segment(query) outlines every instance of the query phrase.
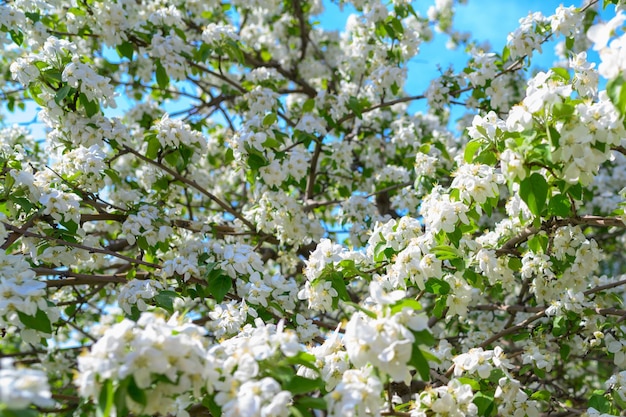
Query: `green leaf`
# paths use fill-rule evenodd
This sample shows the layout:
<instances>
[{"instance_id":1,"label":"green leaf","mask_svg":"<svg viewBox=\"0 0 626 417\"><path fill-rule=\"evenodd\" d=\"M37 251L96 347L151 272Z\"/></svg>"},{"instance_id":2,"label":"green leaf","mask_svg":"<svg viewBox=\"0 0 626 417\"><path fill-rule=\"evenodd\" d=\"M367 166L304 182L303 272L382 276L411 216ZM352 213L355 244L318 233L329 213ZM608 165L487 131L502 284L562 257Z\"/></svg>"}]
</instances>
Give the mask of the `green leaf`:
<instances>
[{"instance_id":1,"label":"green leaf","mask_svg":"<svg viewBox=\"0 0 626 417\"><path fill-rule=\"evenodd\" d=\"M320 372L315 363L316 359L315 356L307 352L299 351L297 355L286 358L287 362L292 365L300 365L308 368L314 371L319 374Z\"/></svg>"},{"instance_id":2,"label":"green leaf","mask_svg":"<svg viewBox=\"0 0 626 417\"><path fill-rule=\"evenodd\" d=\"M620 114L622 116L626 115L626 88L624 88L624 79L622 75L619 75L618 77L612 80L608 81L606 88L607 93L611 101L616 108Z\"/></svg>"},{"instance_id":3,"label":"green leaf","mask_svg":"<svg viewBox=\"0 0 626 417\"><path fill-rule=\"evenodd\" d=\"M234 156L234 152L232 148L227 148L224 158L224 164L226 165L231 163L235 159Z\"/></svg>"},{"instance_id":4,"label":"green leaf","mask_svg":"<svg viewBox=\"0 0 626 417\"><path fill-rule=\"evenodd\" d=\"M537 234L528 239L527 245L530 250L535 253L545 253L549 242L549 238L546 234L540 233L542 234Z\"/></svg>"},{"instance_id":5,"label":"green leaf","mask_svg":"<svg viewBox=\"0 0 626 417\"><path fill-rule=\"evenodd\" d=\"M332 287L337 291L339 299L344 300L342 301L347 301L351 300L342 274L340 273L336 273L332 275L331 282Z\"/></svg>"},{"instance_id":6,"label":"green leaf","mask_svg":"<svg viewBox=\"0 0 626 417\"><path fill-rule=\"evenodd\" d=\"M355 97L350 97L348 101L347 106L349 109L353 111L357 118L362 119L362 112L364 107L363 106L359 100Z\"/></svg>"},{"instance_id":7,"label":"green leaf","mask_svg":"<svg viewBox=\"0 0 626 417\"><path fill-rule=\"evenodd\" d=\"M13 42L19 46L23 45L24 38L24 34L20 31L12 30L10 31L9 32L10 36Z\"/></svg>"},{"instance_id":8,"label":"green leaf","mask_svg":"<svg viewBox=\"0 0 626 417\"><path fill-rule=\"evenodd\" d=\"M458 250L454 248L447 245L439 245L432 248L431 251L438 259L442 260L446 260L455 259L461 256Z\"/></svg>"},{"instance_id":9,"label":"green leaf","mask_svg":"<svg viewBox=\"0 0 626 417\"><path fill-rule=\"evenodd\" d=\"M158 139L155 135L149 135L148 137L147 135L148 144L146 152L146 158L151 159L155 159L157 156L161 147L161 145Z\"/></svg>"},{"instance_id":10,"label":"green leaf","mask_svg":"<svg viewBox=\"0 0 626 417\"><path fill-rule=\"evenodd\" d=\"M134 48L133 44L127 41L126 41L116 47L117 51L120 57L125 57L132 61L133 58Z\"/></svg>"},{"instance_id":11,"label":"green leaf","mask_svg":"<svg viewBox=\"0 0 626 417\"><path fill-rule=\"evenodd\" d=\"M41 19L41 15L39 13L35 12L24 12L25 16L34 23L36 23Z\"/></svg>"},{"instance_id":12,"label":"green leaf","mask_svg":"<svg viewBox=\"0 0 626 417\"><path fill-rule=\"evenodd\" d=\"M561 360L562 358L565 362L569 357L569 354L571 350L571 349L567 343L563 343L559 349L559 353L561 356Z\"/></svg>"},{"instance_id":13,"label":"green leaf","mask_svg":"<svg viewBox=\"0 0 626 417\"><path fill-rule=\"evenodd\" d=\"M409 363L411 365L417 370L420 376L423 381L430 381L430 367L427 361L419 347L417 343L413 343L411 357Z\"/></svg>"},{"instance_id":14,"label":"green leaf","mask_svg":"<svg viewBox=\"0 0 626 417\"><path fill-rule=\"evenodd\" d=\"M38 309L35 316L28 315L22 312L17 311L18 316L21 322L27 327L48 334L52 333L52 326L50 320L45 312L39 309Z\"/></svg>"},{"instance_id":15,"label":"green leaf","mask_svg":"<svg viewBox=\"0 0 626 417\"><path fill-rule=\"evenodd\" d=\"M395 33L400 37L404 33L404 29L401 22L397 17L393 17L392 19L391 17L390 23L393 28Z\"/></svg>"},{"instance_id":16,"label":"green leaf","mask_svg":"<svg viewBox=\"0 0 626 417\"><path fill-rule=\"evenodd\" d=\"M307 408L300 405L291 405L293 406L289 406L289 409L290 417L300 417L313 416L308 412Z\"/></svg>"},{"instance_id":17,"label":"green leaf","mask_svg":"<svg viewBox=\"0 0 626 417\"><path fill-rule=\"evenodd\" d=\"M272 125L277 121L277 117L276 113L268 113L264 118L262 124L263 122L263 126L268 127Z\"/></svg>"},{"instance_id":18,"label":"green leaf","mask_svg":"<svg viewBox=\"0 0 626 417\"><path fill-rule=\"evenodd\" d=\"M271 61L272 57L271 53L268 50L264 49L260 52L261 58L264 62L268 62Z\"/></svg>"},{"instance_id":19,"label":"green leaf","mask_svg":"<svg viewBox=\"0 0 626 417\"><path fill-rule=\"evenodd\" d=\"M552 70L551 71L556 74L565 81L569 81L570 79L570 75L567 69L566 69L562 67L554 67L550 69Z\"/></svg>"},{"instance_id":20,"label":"green leaf","mask_svg":"<svg viewBox=\"0 0 626 417\"><path fill-rule=\"evenodd\" d=\"M616 406L623 410L626 409L626 402L621 396L618 391L613 391L612 396L613 394L613 399L615 403Z\"/></svg>"},{"instance_id":21,"label":"green leaf","mask_svg":"<svg viewBox=\"0 0 626 417\"><path fill-rule=\"evenodd\" d=\"M438 318L442 318L446 307L447 297L443 295L438 297L437 297L434 308L433 309L433 315Z\"/></svg>"},{"instance_id":22,"label":"green leaf","mask_svg":"<svg viewBox=\"0 0 626 417\"><path fill-rule=\"evenodd\" d=\"M445 280L435 278L431 278L426 281L425 286L425 291L433 294L440 295L445 295L449 294L450 290L450 286Z\"/></svg>"},{"instance_id":23,"label":"green leaf","mask_svg":"<svg viewBox=\"0 0 626 417\"><path fill-rule=\"evenodd\" d=\"M114 394L114 404L117 415L126 415L128 412L127 406L127 402L128 386L132 377L131 375L120 382Z\"/></svg>"},{"instance_id":24,"label":"green leaf","mask_svg":"<svg viewBox=\"0 0 626 417\"><path fill-rule=\"evenodd\" d=\"M319 390L324 388L325 382L321 378L311 379L307 378L297 375L295 375L283 388L289 391L295 395L301 394L308 393Z\"/></svg>"},{"instance_id":25,"label":"green leaf","mask_svg":"<svg viewBox=\"0 0 626 417\"><path fill-rule=\"evenodd\" d=\"M78 229L78 224L72 220L68 220L70 221L66 221L60 222L61 226L63 226L69 233L73 235L76 234L76 233Z\"/></svg>"},{"instance_id":26,"label":"green leaf","mask_svg":"<svg viewBox=\"0 0 626 417\"><path fill-rule=\"evenodd\" d=\"M474 156L483 143L482 140L477 139L473 139L468 142L465 147L464 154L464 158L465 162L469 163L473 163Z\"/></svg>"},{"instance_id":27,"label":"green leaf","mask_svg":"<svg viewBox=\"0 0 626 417\"><path fill-rule=\"evenodd\" d=\"M113 384L112 380L106 380L102 385L102 387L98 397L98 402L96 411L98 417L110 417L113 406L114 399L114 395Z\"/></svg>"},{"instance_id":28,"label":"green leaf","mask_svg":"<svg viewBox=\"0 0 626 417\"><path fill-rule=\"evenodd\" d=\"M162 308L171 313L173 313L174 309L173 304L173 300L179 297L177 293L173 291L169 291L165 290L166 291L162 291L155 296L156 305Z\"/></svg>"},{"instance_id":29,"label":"green leaf","mask_svg":"<svg viewBox=\"0 0 626 417\"><path fill-rule=\"evenodd\" d=\"M502 60L504 64L509 58L510 54L510 50L507 45L503 49L502 56Z\"/></svg>"},{"instance_id":30,"label":"green leaf","mask_svg":"<svg viewBox=\"0 0 626 417\"><path fill-rule=\"evenodd\" d=\"M41 415L36 410L30 409L0 409L0 417L38 417Z\"/></svg>"},{"instance_id":31,"label":"green leaf","mask_svg":"<svg viewBox=\"0 0 626 417\"><path fill-rule=\"evenodd\" d=\"M525 203L526 203L533 214L539 217L545 205L549 190L549 186L543 175L535 172L520 183L520 196Z\"/></svg>"},{"instance_id":32,"label":"green leaf","mask_svg":"<svg viewBox=\"0 0 626 417\"><path fill-rule=\"evenodd\" d=\"M589 401L589 407L593 407L601 413L609 413L611 406L610 401L601 394L593 394Z\"/></svg>"},{"instance_id":33,"label":"green leaf","mask_svg":"<svg viewBox=\"0 0 626 417\"><path fill-rule=\"evenodd\" d=\"M553 321L552 335L556 337L560 336L566 333L568 329L567 322L567 320L565 316L557 316Z\"/></svg>"},{"instance_id":34,"label":"green leaf","mask_svg":"<svg viewBox=\"0 0 626 417\"><path fill-rule=\"evenodd\" d=\"M263 147L266 148L273 148L275 149L280 147L282 143L275 138L270 136L268 136L266 140L263 143Z\"/></svg>"},{"instance_id":35,"label":"green leaf","mask_svg":"<svg viewBox=\"0 0 626 417\"><path fill-rule=\"evenodd\" d=\"M62 82L62 72L55 69L48 69L44 71L43 70L42 74L47 81L52 82Z\"/></svg>"},{"instance_id":36,"label":"green leaf","mask_svg":"<svg viewBox=\"0 0 626 417\"><path fill-rule=\"evenodd\" d=\"M427 329L419 331L412 331L415 338L416 343L422 345L430 346L434 346L437 342L437 341L430 331ZM422 352L425 356L428 352ZM438 362L438 360L435 361Z\"/></svg>"},{"instance_id":37,"label":"green leaf","mask_svg":"<svg viewBox=\"0 0 626 417\"><path fill-rule=\"evenodd\" d=\"M535 392L530 396L531 399L536 400L546 401L550 401L551 395L550 391L544 390L540 390Z\"/></svg>"},{"instance_id":38,"label":"green leaf","mask_svg":"<svg viewBox=\"0 0 626 417\"><path fill-rule=\"evenodd\" d=\"M57 91L54 98L56 104L61 105L61 104L64 99L68 94L72 88L70 85L66 84Z\"/></svg>"},{"instance_id":39,"label":"green leaf","mask_svg":"<svg viewBox=\"0 0 626 417\"><path fill-rule=\"evenodd\" d=\"M213 395L209 396L207 396L202 400L202 404L209 410L212 416L220 416L222 415L222 411L220 406L216 403Z\"/></svg>"},{"instance_id":40,"label":"green leaf","mask_svg":"<svg viewBox=\"0 0 626 417\"><path fill-rule=\"evenodd\" d=\"M553 196L550 200L548 207L549 214L560 217L569 217L571 210L571 206L570 201L567 195L562 194L558 194Z\"/></svg>"},{"instance_id":41,"label":"green leaf","mask_svg":"<svg viewBox=\"0 0 626 417\"><path fill-rule=\"evenodd\" d=\"M306 397L298 397L294 402L307 408L318 410L327 410L327 404L324 398Z\"/></svg>"},{"instance_id":42,"label":"green leaf","mask_svg":"<svg viewBox=\"0 0 626 417\"><path fill-rule=\"evenodd\" d=\"M128 387L127 391L130 398L137 403L143 406L147 405L147 396L145 391L137 386L135 379L131 376L129 379Z\"/></svg>"},{"instance_id":43,"label":"green leaf","mask_svg":"<svg viewBox=\"0 0 626 417\"><path fill-rule=\"evenodd\" d=\"M97 102L88 100L88 99L84 93L81 93L79 96L80 103L84 109L88 118L93 117L99 110L99 106Z\"/></svg>"},{"instance_id":44,"label":"green leaf","mask_svg":"<svg viewBox=\"0 0 626 417\"><path fill-rule=\"evenodd\" d=\"M458 227L456 227L453 232L447 233L445 234L449 237L448 238L453 245L458 248L459 246L460 241L463 235L463 234L462 230Z\"/></svg>"},{"instance_id":45,"label":"green leaf","mask_svg":"<svg viewBox=\"0 0 626 417\"><path fill-rule=\"evenodd\" d=\"M209 274L207 287L210 293L215 299L220 304L232 286L232 279L229 277L221 273L221 270L214 270Z\"/></svg>"},{"instance_id":46,"label":"green leaf","mask_svg":"<svg viewBox=\"0 0 626 417\"><path fill-rule=\"evenodd\" d=\"M248 156L248 164L252 170L257 170L264 166L268 165L268 161L263 157L256 153L250 153Z\"/></svg>"},{"instance_id":47,"label":"green leaf","mask_svg":"<svg viewBox=\"0 0 626 417\"><path fill-rule=\"evenodd\" d=\"M226 41L225 48L226 52L230 58L242 64L245 62L245 58L240 46L236 41L230 39Z\"/></svg>"},{"instance_id":48,"label":"green leaf","mask_svg":"<svg viewBox=\"0 0 626 417\"><path fill-rule=\"evenodd\" d=\"M170 80L165 69L159 60L155 61L156 67L156 78L158 86L162 89L166 89L168 87Z\"/></svg>"},{"instance_id":49,"label":"green leaf","mask_svg":"<svg viewBox=\"0 0 626 417\"><path fill-rule=\"evenodd\" d=\"M390 87L393 94L394 95L398 95L399 91L400 93L400 88L396 82L395 82L393 83L392 83L391 87Z\"/></svg>"},{"instance_id":50,"label":"green leaf","mask_svg":"<svg viewBox=\"0 0 626 417\"><path fill-rule=\"evenodd\" d=\"M47 106L47 102L43 99L41 87L36 83L31 83L28 90L29 94L29 95L35 102L41 106Z\"/></svg>"},{"instance_id":51,"label":"green leaf","mask_svg":"<svg viewBox=\"0 0 626 417\"><path fill-rule=\"evenodd\" d=\"M512 341L521 341L528 340L530 337L530 333L527 331L522 331L524 332L516 333L514 334L510 337Z\"/></svg>"},{"instance_id":52,"label":"green leaf","mask_svg":"<svg viewBox=\"0 0 626 417\"><path fill-rule=\"evenodd\" d=\"M478 410L478 415L486 417L490 416L495 413L496 409L495 403L493 398L481 392L477 392L472 402L477 406Z\"/></svg>"},{"instance_id":53,"label":"green leaf","mask_svg":"<svg viewBox=\"0 0 626 417\"><path fill-rule=\"evenodd\" d=\"M311 98L307 100L306 100L303 105L302 108L303 113L307 113L311 112L314 108L315 106L315 100Z\"/></svg>"},{"instance_id":54,"label":"green leaf","mask_svg":"<svg viewBox=\"0 0 626 417\"><path fill-rule=\"evenodd\" d=\"M403 309L408 308L417 311L423 310L421 304L417 301L411 298L406 299L402 299L395 303L391 307L391 313L392 315L402 311Z\"/></svg>"},{"instance_id":55,"label":"green leaf","mask_svg":"<svg viewBox=\"0 0 626 417\"><path fill-rule=\"evenodd\" d=\"M465 385L469 385L472 389L472 391L480 391L481 387L479 382L467 377L458 377L459 382L460 382Z\"/></svg>"}]
</instances>

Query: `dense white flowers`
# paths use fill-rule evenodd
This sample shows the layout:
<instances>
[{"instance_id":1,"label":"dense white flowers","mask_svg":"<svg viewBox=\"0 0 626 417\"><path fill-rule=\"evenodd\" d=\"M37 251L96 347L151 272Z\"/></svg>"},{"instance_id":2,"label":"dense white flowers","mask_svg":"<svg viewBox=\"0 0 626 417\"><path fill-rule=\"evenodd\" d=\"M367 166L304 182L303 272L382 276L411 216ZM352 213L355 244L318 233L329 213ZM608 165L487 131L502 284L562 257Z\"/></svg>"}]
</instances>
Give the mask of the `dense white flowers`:
<instances>
[{"instance_id":1,"label":"dense white flowers","mask_svg":"<svg viewBox=\"0 0 626 417\"><path fill-rule=\"evenodd\" d=\"M119 306L128 314L132 315L132 307L136 307L141 312L146 311L147 307L146 300L152 300L159 292L159 290L165 290L161 282L153 280L143 280L133 279L124 285L120 290L118 301Z\"/></svg>"},{"instance_id":2,"label":"dense white flowers","mask_svg":"<svg viewBox=\"0 0 626 417\"><path fill-rule=\"evenodd\" d=\"M624 26L623 1L600 10L596 1L579 7L559 6L551 16L536 12L522 18L502 49L493 50L452 27L457 1L441 0L418 9L411 0L338 2L349 13L344 32L326 30L323 1L219 0L77 2L17 0L0 6L2 112L38 107L33 133L21 125L0 130L0 352L16 359L0 366L0 410L29 408L70 407L76 415L164 415L287 416L291 415L455 417L481 415L526 417L563 413L603 416L624 409L626 374L597 363L626 366L625 328L619 326L624 296L624 189L626 160ZM419 91L412 91L412 58L442 31L451 47L461 45L468 57L464 68L445 67ZM535 58L554 39L560 61L544 72L537 70ZM117 97L125 106L113 112Z\"/></svg>"},{"instance_id":3,"label":"dense white flowers","mask_svg":"<svg viewBox=\"0 0 626 417\"><path fill-rule=\"evenodd\" d=\"M501 174L494 172L493 168L486 165L476 165L462 164L454 174L454 180L452 181L451 188L459 189L459 195L462 200L468 203L473 201L479 204L485 203L487 199L494 198L499 194L498 185L504 182Z\"/></svg>"},{"instance_id":4,"label":"dense white flowers","mask_svg":"<svg viewBox=\"0 0 626 417\"><path fill-rule=\"evenodd\" d=\"M41 370L14 366L12 359L7 358L3 358L0 364L0 404L6 407L10 410L18 410L26 408L31 404L40 407L51 407L54 403L51 394L47 376L45 372Z\"/></svg>"},{"instance_id":5,"label":"dense white flowers","mask_svg":"<svg viewBox=\"0 0 626 417\"><path fill-rule=\"evenodd\" d=\"M16 325L19 329L23 340L28 342L37 343L42 336L53 332L50 324L58 318L59 314L56 308L49 306L46 300L46 284L36 279L36 273L29 268L28 262L21 255L8 255L1 251L0 256L0 327L14 330ZM24 323L28 318L37 316L42 313L46 316L47 324L43 321L38 332L31 328L30 322Z\"/></svg>"},{"instance_id":6,"label":"dense white flowers","mask_svg":"<svg viewBox=\"0 0 626 417\"><path fill-rule=\"evenodd\" d=\"M473 394L471 386L463 383L456 379L451 379L449 383L446 385L424 391L418 395L418 408L411 412L411 417L423 417L427 415L428 411L432 411L435 416L453 416L457 417L478 415L478 407L472 402Z\"/></svg>"},{"instance_id":7,"label":"dense white flowers","mask_svg":"<svg viewBox=\"0 0 626 417\"><path fill-rule=\"evenodd\" d=\"M104 98L103 103L107 106L115 108L116 104L114 99L115 93L113 88L110 84L108 78L100 75L92 68L88 65L80 62L78 59L75 59L65 67L62 73L62 80L72 87L80 90L88 100L92 101L99 99Z\"/></svg>"},{"instance_id":8,"label":"dense white flowers","mask_svg":"<svg viewBox=\"0 0 626 417\"><path fill-rule=\"evenodd\" d=\"M122 381L128 378L132 378L137 387L146 392L145 404L127 401L129 409L134 412L150 414L177 411L177 398L183 395L198 397L203 389L211 389L217 376L211 357L207 354L203 328L194 325L177 323L175 316L167 322L162 318L150 313L143 313L137 323L126 319L112 326L91 348L78 358L78 374L75 381L81 394L87 397L97 397L102 385L109 381Z\"/></svg>"},{"instance_id":9,"label":"dense white flowers","mask_svg":"<svg viewBox=\"0 0 626 417\"><path fill-rule=\"evenodd\" d=\"M347 370L342 374L341 381L332 392L326 395L325 399L328 405L329 412L329 416L338 417L342 416L351 417L380 416L379 411L383 403L381 396L382 383L373 373L373 369L370 365L364 368Z\"/></svg>"},{"instance_id":10,"label":"dense white flowers","mask_svg":"<svg viewBox=\"0 0 626 417\"><path fill-rule=\"evenodd\" d=\"M601 75L609 80L621 75L626 67L624 41L626 39L623 34L618 38L610 41L615 34L616 30L621 27L626 19L626 15L621 10L609 22L599 23L593 26L588 30L587 35L593 44L593 49L599 52L601 60L598 70Z\"/></svg>"},{"instance_id":11,"label":"dense white flowers","mask_svg":"<svg viewBox=\"0 0 626 417\"><path fill-rule=\"evenodd\" d=\"M469 208L464 202L452 200L449 194L444 194L442 188L435 188L424 200L420 208L420 213L424 218L424 222L429 230L435 233L441 230L450 233L456 229L458 223L468 224L469 222L467 215Z\"/></svg>"}]
</instances>

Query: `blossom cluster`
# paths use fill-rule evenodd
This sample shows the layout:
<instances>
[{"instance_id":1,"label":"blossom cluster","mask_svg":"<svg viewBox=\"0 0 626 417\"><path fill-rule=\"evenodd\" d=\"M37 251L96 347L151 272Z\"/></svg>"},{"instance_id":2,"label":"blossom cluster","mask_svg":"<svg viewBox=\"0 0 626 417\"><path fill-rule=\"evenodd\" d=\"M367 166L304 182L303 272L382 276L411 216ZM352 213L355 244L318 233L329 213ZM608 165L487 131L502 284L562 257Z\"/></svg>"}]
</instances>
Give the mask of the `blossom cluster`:
<instances>
[{"instance_id":1,"label":"blossom cluster","mask_svg":"<svg viewBox=\"0 0 626 417\"><path fill-rule=\"evenodd\" d=\"M334 416L538 416L544 414L618 415L626 406L626 328L622 326L626 263L623 258L626 198L626 111L623 1L589 1L577 8L568 5L523 16L500 52L454 28L458 1L436 0L421 12L408 1L340 1L348 14L344 31L329 31L321 22L326 1L234 0L230 2L190 0L176 2L117 0L93 2L18 0L0 5L0 96L5 104L0 113L0 358L0 391L0 413L93 415ZM424 81L424 91L413 91L412 67L426 43L444 36L450 48L460 46L466 65L439 69L436 79ZM33 123L7 127L4 115L35 106L39 107ZM547 52L549 40L555 40L558 61L550 68L536 68L536 57Z\"/></svg>"}]
</instances>

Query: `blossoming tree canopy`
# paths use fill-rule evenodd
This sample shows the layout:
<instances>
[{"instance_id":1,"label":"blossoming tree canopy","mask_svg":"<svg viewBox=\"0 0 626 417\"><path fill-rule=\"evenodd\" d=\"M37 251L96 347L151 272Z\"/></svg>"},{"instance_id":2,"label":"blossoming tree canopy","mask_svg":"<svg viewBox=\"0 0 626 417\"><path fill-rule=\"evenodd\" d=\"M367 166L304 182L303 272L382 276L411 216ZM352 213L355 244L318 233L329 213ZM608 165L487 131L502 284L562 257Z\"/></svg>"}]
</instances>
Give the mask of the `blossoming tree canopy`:
<instances>
[{"instance_id":1,"label":"blossoming tree canopy","mask_svg":"<svg viewBox=\"0 0 626 417\"><path fill-rule=\"evenodd\" d=\"M502 50L492 50L454 29L454 0L438 0L422 14L407 1L341 0L353 11L343 32L325 30L319 19L325 5L321 0L51 1L11 0L0 2L2 126L0 144L0 416L297 416L459 416L620 415L626 410L625 207L626 163L626 17L621 0L593 0L523 17ZM443 69L425 91L409 91L407 67L436 31L467 54L464 67ZM12 123L14 113L37 105L36 121L47 127L40 133ZM534 61L550 41L556 43L557 61L552 68L535 69Z\"/></svg>"}]
</instances>

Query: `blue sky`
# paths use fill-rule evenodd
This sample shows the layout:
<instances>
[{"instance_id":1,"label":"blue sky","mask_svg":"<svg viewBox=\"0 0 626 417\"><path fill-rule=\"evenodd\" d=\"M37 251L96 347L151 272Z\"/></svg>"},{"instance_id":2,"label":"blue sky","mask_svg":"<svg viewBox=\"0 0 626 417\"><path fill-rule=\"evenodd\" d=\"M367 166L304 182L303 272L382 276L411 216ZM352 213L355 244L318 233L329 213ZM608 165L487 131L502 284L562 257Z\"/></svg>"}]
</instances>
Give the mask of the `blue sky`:
<instances>
[{"instance_id":1,"label":"blue sky","mask_svg":"<svg viewBox=\"0 0 626 417\"><path fill-rule=\"evenodd\" d=\"M561 0L470 0L465 4L456 6L456 13L454 19L454 28L460 31L472 33L472 38L482 43L487 40L495 52L501 52L506 43L507 35L518 27L519 19L526 16L531 12L540 11L546 16L551 16L560 4L579 6L580 2L569 2ZM410 94L419 94L425 91L430 81L438 75L438 66L445 69L452 65L457 71L461 71L469 56L460 48L451 51L446 48L446 37L441 34L436 34L435 39L430 43L421 45L420 53L410 65L406 91ZM325 11L320 17L321 26L331 29L342 30L351 9L345 6L343 11L335 4L325 0ZM551 42L546 45L541 56L537 56L533 58L534 67L545 69L551 68L555 60L553 50L555 43ZM420 14L425 15L427 10L434 2L421 0L413 2L413 6Z\"/></svg>"},{"instance_id":2,"label":"blue sky","mask_svg":"<svg viewBox=\"0 0 626 417\"><path fill-rule=\"evenodd\" d=\"M519 19L532 11L540 11L549 16L564 1L552 0L470 0L464 5L457 5L454 26L457 30L470 32L473 39L481 42L488 41L494 50L500 52L505 44L507 35L517 28ZM446 49L446 37L437 33L434 42L422 45L420 54L409 66L408 80L405 88L408 94L419 94L425 91L430 81L438 75L437 67L447 68L451 64L457 71L462 69L468 58L462 49L450 50ZM325 12L319 16L320 25L329 30L343 30L348 16L355 9L345 6L341 11L338 5L328 0L324 0ZM535 66L544 69L550 68L554 60L552 51L554 44L545 46L543 55L533 60ZM35 113L35 106L28 106L27 111L6 117L6 124L29 122L33 120ZM435 0L421 0L412 2L417 11L423 14ZM118 99L119 109L107 114L112 115L123 114L126 103ZM44 133L34 125L36 138ZM173 106L167 111L174 111L185 106ZM578 6L577 2L572 3Z\"/></svg>"}]
</instances>

